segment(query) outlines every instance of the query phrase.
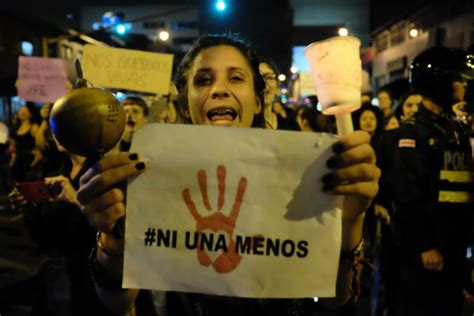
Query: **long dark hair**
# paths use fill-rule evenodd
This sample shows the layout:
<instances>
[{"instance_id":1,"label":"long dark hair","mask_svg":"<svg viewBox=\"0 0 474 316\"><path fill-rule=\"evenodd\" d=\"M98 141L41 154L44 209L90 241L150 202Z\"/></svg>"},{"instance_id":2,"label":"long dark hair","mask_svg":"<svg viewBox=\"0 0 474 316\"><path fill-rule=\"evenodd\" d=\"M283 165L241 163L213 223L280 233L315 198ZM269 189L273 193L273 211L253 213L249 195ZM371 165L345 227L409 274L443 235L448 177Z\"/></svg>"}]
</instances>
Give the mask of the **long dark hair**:
<instances>
[{"instance_id":1,"label":"long dark hair","mask_svg":"<svg viewBox=\"0 0 474 316\"><path fill-rule=\"evenodd\" d=\"M174 81L178 90L178 107L180 112L186 119L187 123L191 123L189 116L185 114L188 109L187 93L188 91L186 75L195 59L198 54L204 49L217 46L231 46L239 50L248 62L252 71L254 82L254 87L255 93L259 100L262 111L254 116L252 127L264 127L263 109L264 107L264 96L263 92L265 88L265 83L259 71L259 59L254 48L251 46L243 39L234 35L216 34L209 34L203 36L196 40L191 48L181 62L174 77Z\"/></svg>"}]
</instances>

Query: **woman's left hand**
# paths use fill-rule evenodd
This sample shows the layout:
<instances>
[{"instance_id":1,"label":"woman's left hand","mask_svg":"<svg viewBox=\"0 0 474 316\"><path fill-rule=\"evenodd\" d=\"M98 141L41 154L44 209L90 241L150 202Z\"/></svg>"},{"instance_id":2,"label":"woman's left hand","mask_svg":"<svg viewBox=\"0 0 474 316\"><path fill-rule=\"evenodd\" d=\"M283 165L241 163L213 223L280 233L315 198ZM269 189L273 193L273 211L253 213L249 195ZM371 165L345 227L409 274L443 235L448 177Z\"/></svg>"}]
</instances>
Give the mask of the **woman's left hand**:
<instances>
[{"instance_id":1,"label":"woman's left hand","mask_svg":"<svg viewBox=\"0 0 474 316\"><path fill-rule=\"evenodd\" d=\"M335 155L328 160L327 165L333 171L323 177L323 190L330 194L345 195L343 215L343 220L356 221L365 212L378 191L378 181L382 171L375 165L376 157L373 149L370 144L370 134L360 131L355 131L342 137L333 147Z\"/></svg>"},{"instance_id":2,"label":"woman's left hand","mask_svg":"<svg viewBox=\"0 0 474 316\"><path fill-rule=\"evenodd\" d=\"M55 177L48 177L44 179L46 184L51 187L55 185L60 185L61 189L60 193L51 200L55 201L61 201L68 202L74 204L79 205L76 196L76 189L72 185L70 181L67 177L61 176L57 176Z\"/></svg>"}]
</instances>

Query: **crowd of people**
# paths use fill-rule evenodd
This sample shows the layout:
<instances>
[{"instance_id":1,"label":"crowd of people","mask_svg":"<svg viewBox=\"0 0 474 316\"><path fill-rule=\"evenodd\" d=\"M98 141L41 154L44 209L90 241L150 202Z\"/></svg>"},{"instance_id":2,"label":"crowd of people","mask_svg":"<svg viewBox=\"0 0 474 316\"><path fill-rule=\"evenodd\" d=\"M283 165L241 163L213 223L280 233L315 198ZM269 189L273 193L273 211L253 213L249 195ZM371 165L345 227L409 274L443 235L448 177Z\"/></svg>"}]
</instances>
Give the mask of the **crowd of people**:
<instances>
[{"instance_id":1,"label":"crowd of people","mask_svg":"<svg viewBox=\"0 0 474 316\"><path fill-rule=\"evenodd\" d=\"M411 88L398 98L388 89L380 89L376 95L377 105L372 104L372 96L363 95L361 108L352 114L355 132L342 137L333 148L334 156L326 162L331 171L313 189L345 196L341 253L336 297L316 303L311 299L289 300L243 299L184 293L162 293L121 288L124 241L114 231L126 209L124 190L119 184L146 171L147 166L137 153L129 153L134 132L149 122L261 128L296 131L337 133L334 117L323 115L318 109L316 95L284 103L280 97L279 70L270 59L258 56L252 47L240 39L229 36L204 36L198 40L183 59L170 86L169 94L152 99L133 94L121 101L126 113L126 126L121 140L107 156L91 168L86 158L69 153L56 141L49 125L50 103L39 108L27 102L15 116L8 144L2 148L2 192L9 192L9 211L21 216L31 241L20 256L31 261L36 273L18 270L17 258L11 258L12 281L7 288L0 286L0 314L26 305L40 314L57 315L162 315L325 315L329 313L368 315L371 296L378 295L377 315L460 315L465 298L470 297L472 288L471 271L466 262L466 248L472 244L472 166L473 157L471 144L474 121L466 102L467 79L472 79L474 58L461 49L435 48L423 52L414 60L411 72ZM42 179L57 192L47 201L27 202L15 183ZM369 268L359 275L363 260L376 263L379 273ZM376 273L380 275L381 283L374 282Z\"/></svg>"}]
</instances>

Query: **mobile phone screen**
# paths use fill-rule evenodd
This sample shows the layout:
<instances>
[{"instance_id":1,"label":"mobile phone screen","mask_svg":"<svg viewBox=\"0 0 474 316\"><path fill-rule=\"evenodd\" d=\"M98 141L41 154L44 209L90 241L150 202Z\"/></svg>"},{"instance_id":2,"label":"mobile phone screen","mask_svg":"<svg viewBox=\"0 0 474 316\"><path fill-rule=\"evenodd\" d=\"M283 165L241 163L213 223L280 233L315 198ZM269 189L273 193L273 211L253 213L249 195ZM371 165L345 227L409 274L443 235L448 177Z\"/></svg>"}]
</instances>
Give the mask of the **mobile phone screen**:
<instances>
[{"instance_id":1,"label":"mobile phone screen","mask_svg":"<svg viewBox=\"0 0 474 316\"><path fill-rule=\"evenodd\" d=\"M20 192L25 198L28 201L37 201L48 200L52 198L51 192L49 187L42 181L33 181L29 182L23 182L16 184Z\"/></svg>"}]
</instances>

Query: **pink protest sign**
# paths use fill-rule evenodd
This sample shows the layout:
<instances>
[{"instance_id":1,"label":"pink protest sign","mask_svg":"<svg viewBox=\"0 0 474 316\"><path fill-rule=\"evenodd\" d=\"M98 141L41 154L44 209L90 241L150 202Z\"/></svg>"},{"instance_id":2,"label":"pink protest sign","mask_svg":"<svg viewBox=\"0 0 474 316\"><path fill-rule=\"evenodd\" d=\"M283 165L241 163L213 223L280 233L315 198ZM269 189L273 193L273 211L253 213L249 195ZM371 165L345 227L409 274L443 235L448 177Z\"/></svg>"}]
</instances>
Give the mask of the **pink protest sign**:
<instances>
[{"instance_id":1,"label":"pink protest sign","mask_svg":"<svg viewBox=\"0 0 474 316\"><path fill-rule=\"evenodd\" d=\"M68 66L65 60L54 58L31 57L19 56L18 80L17 85L18 96L24 101L43 102L54 102L63 95L70 89L69 87L67 71Z\"/></svg>"}]
</instances>

